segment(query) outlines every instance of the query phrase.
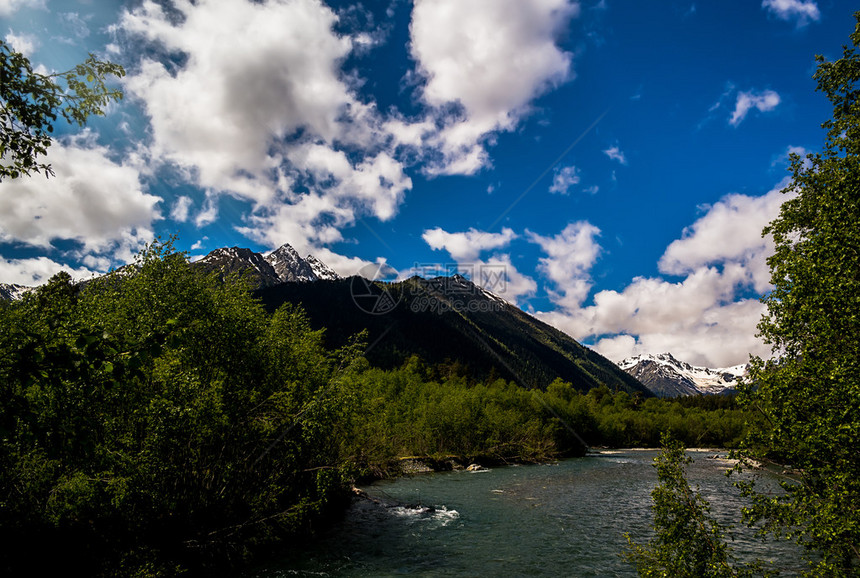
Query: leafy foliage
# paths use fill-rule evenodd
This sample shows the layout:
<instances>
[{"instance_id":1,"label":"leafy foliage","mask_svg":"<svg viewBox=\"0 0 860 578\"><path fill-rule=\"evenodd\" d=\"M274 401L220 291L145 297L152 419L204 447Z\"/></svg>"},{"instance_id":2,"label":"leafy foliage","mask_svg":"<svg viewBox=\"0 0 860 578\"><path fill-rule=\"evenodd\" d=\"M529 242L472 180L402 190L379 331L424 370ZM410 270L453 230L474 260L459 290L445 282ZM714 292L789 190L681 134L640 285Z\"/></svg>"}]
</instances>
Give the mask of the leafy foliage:
<instances>
[{"instance_id":1,"label":"leafy foliage","mask_svg":"<svg viewBox=\"0 0 860 578\"><path fill-rule=\"evenodd\" d=\"M733 446L743 437L749 415L733 406L732 398L701 398L696 401L652 398L643 400L623 392L613 393L605 386L583 393L567 382L556 380L545 390L527 390L501 378L477 382L457 372L458 365L429 366L413 355L401 368L390 370L370 368L355 377L356 411L350 445L345 448L346 455L358 466L379 473L389 472L399 456L419 456L440 459L456 457L462 460L500 463L537 461L584 454L586 446L653 447L658 444L662 432L670 431L691 446Z\"/></svg>"},{"instance_id":2,"label":"leafy foliage","mask_svg":"<svg viewBox=\"0 0 860 578\"><path fill-rule=\"evenodd\" d=\"M747 513L751 520L764 520L769 531L797 538L811 553L815 575L860 576L860 520L855 509L860 502L860 315L860 88L860 12L856 13L858 24L841 59L830 63L821 58L814 78L833 105L833 118L822 125L828 131L824 153L791 158L792 183L783 191L792 196L783 203L780 215L764 230L775 238L776 252L769 260L774 288L763 300L769 309L759 326L761 335L771 344L776 357L769 361L755 359L743 400L766 417L750 444L766 450L758 453L790 465L800 471L800 483L785 484L786 495L778 497L756 494L752 486L746 485L747 493L756 497L755 504Z\"/></svg>"},{"instance_id":3,"label":"leafy foliage","mask_svg":"<svg viewBox=\"0 0 860 578\"><path fill-rule=\"evenodd\" d=\"M759 564L739 565L733 558L726 542L727 530L710 513L710 505L698 491L691 488L685 476L685 466L693 460L685 455L684 445L665 434L662 439L663 449L655 460L659 484L652 492L655 536L646 546L637 544L627 535L629 546L626 556L637 568L639 575L644 577L713 578L724 578L744 576L768 575Z\"/></svg>"},{"instance_id":4,"label":"leafy foliage","mask_svg":"<svg viewBox=\"0 0 860 578\"><path fill-rule=\"evenodd\" d=\"M24 55L11 49L7 43L0 39L0 158L5 161L0 166L0 180L42 172L47 176L54 175L50 165L39 161L39 157L44 156L52 142L51 135L58 117L83 127L90 116L103 114L106 106L112 101L119 101L123 95L119 89L108 88L104 80L110 76L123 77L125 72L122 66L101 60L90 54L86 61L65 72L45 75L34 71L30 62Z\"/></svg>"},{"instance_id":5,"label":"leafy foliage","mask_svg":"<svg viewBox=\"0 0 860 578\"><path fill-rule=\"evenodd\" d=\"M366 336L359 334L336 351L325 348L325 331L313 328L303 309L287 304L268 314L240 279L221 279L192 266L167 242L148 247L133 265L80 286L62 272L22 300L0 307L0 541L0 573L70 572L91 575L172 575L188 570L210 574L231 569L254 554L312 533L327 517L339 511L350 481L357 475L387 475L403 456L527 462L585 453L586 444L653 445L660 431L670 429L690 444L731 443L742 435L746 416L728 398L691 401L646 399L600 387L585 393L558 379L544 390L530 389L494 376L479 381L458 361L428 365L415 355L395 369L372 368L363 357ZM54 557L38 555L48 544Z\"/></svg>"},{"instance_id":6,"label":"leafy foliage","mask_svg":"<svg viewBox=\"0 0 860 578\"><path fill-rule=\"evenodd\" d=\"M360 345L332 353L321 347L321 334L311 330L302 312L287 306L269 317L241 284L223 283L195 272L168 243L150 247L131 268L90 283L80 292L65 274L58 275L19 304L0 310L0 533L4 543L0 569L37 572L40 557L33 555L44 539L71 554L62 563L79 562L78 572L127 574L155 564L162 570L205 567L242 560L253 549L308 529L341 498L349 475L339 467L337 441L349 407L348 376L354 371Z\"/></svg>"}]
</instances>

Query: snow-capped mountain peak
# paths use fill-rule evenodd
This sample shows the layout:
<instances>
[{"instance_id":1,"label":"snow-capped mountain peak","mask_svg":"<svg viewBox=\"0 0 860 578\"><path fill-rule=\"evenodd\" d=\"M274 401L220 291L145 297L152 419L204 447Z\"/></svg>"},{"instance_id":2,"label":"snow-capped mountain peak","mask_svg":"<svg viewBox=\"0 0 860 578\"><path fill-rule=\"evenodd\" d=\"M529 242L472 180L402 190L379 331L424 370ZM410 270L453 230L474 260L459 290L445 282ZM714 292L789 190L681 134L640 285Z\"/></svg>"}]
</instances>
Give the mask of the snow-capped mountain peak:
<instances>
[{"instance_id":1,"label":"snow-capped mountain peak","mask_svg":"<svg viewBox=\"0 0 860 578\"><path fill-rule=\"evenodd\" d=\"M625 359L618 364L620 368L638 379L658 396L671 397L681 395L720 394L732 392L747 371L747 364L723 368L711 368L695 366L677 359L669 353L660 354L643 354Z\"/></svg>"},{"instance_id":2,"label":"snow-capped mountain peak","mask_svg":"<svg viewBox=\"0 0 860 578\"><path fill-rule=\"evenodd\" d=\"M312 267L304 258L303 260L290 244L285 244L269 254L264 258L272 266L281 282L304 282L315 281L319 279Z\"/></svg>"},{"instance_id":3,"label":"snow-capped mountain peak","mask_svg":"<svg viewBox=\"0 0 860 578\"><path fill-rule=\"evenodd\" d=\"M334 270L314 256L309 254L305 259L305 261L310 267L317 279L322 280L336 280L342 278Z\"/></svg>"},{"instance_id":4,"label":"snow-capped mountain peak","mask_svg":"<svg viewBox=\"0 0 860 578\"><path fill-rule=\"evenodd\" d=\"M260 286L270 286L278 283L278 275L272 267L261 255L246 248L232 247L227 247L214 250L193 265L203 267L209 270L218 271L222 274L239 273L245 276L249 275L256 279L256 283Z\"/></svg>"},{"instance_id":5,"label":"snow-capped mountain peak","mask_svg":"<svg viewBox=\"0 0 860 578\"><path fill-rule=\"evenodd\" d=\"M253 279L256 287L267 287L286 282L313 282L322 279L340 279L338 275L326 265L314 257L302 258L291 245L285 244L264 256L249 249L236 247L216 249L194 264L224 274L236 274Z\"/></svg>"},{"instance_id":6,"label":"snow-capped mountain peak","mask_svg":"<svg viewBox=\"0 0 860 578\"><path fill-rule=\"evenodd\" d=\"M34 288L16 284L10 284L0 283L0 300L4 300L11 301L21 299L28 292Z\"/></svg>"}]
</instances>

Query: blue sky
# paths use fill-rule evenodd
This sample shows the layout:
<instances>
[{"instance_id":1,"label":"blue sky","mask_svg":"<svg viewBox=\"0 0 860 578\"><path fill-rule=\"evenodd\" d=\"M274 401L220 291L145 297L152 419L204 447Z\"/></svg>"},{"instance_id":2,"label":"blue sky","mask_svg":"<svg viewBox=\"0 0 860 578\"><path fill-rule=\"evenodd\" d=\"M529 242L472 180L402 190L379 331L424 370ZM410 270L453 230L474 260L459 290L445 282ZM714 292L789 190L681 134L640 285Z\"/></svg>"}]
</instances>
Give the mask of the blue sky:
<instances>
[{"instance_id":1,"label":"blue sky","mask_svg":"<svg viewBox=\"0 0 860 578\"><path fill-rule=\"evenodd\" d=\"M289 242L302 254L312 253L345 275L382 262L402 276L438 268L460 269L480 283L482 272L505 270L504 283L487 287L616 361L633 354L667 352L692 363L728 367L769 351L754 335L769 277L765 260L772 248L759 232L776 214L783 199L788 152L819 151L830 106L812 80L817 53L836 60L855 23L849 1L781 0L718 2L523 0L429 0L353 3L315 0L128 2L93 0L0 0L0 35L46 71L65 70L92 52L126 66L125 100L85 128L61 127L49 154L56 178L34 177L0 183L0 282L35 285L62 269L84 278L125 263L156 235L178 235L177 247L196 257L221 246L245 246L263 252Z\"/></svg>"}]
</instances>

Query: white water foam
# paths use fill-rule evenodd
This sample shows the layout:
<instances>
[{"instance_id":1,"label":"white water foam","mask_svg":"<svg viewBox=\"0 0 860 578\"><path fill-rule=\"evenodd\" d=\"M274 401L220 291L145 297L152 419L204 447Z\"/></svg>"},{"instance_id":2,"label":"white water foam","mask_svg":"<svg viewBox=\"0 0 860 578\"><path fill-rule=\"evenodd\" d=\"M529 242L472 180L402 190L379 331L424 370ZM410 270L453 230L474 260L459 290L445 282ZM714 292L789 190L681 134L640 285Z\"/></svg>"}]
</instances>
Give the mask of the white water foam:
<instances>
[{"instance_id":1,"label":"white water foam","mask_svg":"<svg viewBox=\"0 0 860 578\"><path fill-rule=\"evenodd\" d=\"M459 512L453 509L449 510L444 506L433 507L423 506L412 507L402 506L389 507L389 511L396 516L406 519L410 524L424 522L435 522L441 528L460 518Z\"/></svg>"}]
</instances>

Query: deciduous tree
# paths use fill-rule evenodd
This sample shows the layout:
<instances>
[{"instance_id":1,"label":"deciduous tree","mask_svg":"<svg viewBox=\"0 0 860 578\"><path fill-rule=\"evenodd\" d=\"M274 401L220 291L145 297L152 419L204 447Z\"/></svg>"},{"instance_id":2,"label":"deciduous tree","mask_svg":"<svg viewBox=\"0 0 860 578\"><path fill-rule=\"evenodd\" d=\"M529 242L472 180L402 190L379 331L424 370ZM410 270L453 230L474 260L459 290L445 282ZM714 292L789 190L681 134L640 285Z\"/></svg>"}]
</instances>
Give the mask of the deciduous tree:
<instances>
[{"instance_id":1,"label":"deciduous tree","mask_svg":"<svg viewBox=\"0 0 860 578\"><path fill-rule=\"evenodd\" d=\"M746 490L755 497L755 505L747 512L751 520L764 521L768 530L795 538L812 552L813 575L860 576L860 448L860 84L860 12L856 13L858 24L841 59L831 62L820 57L815 77L819 88L833 104L833 117L822 125L828 132L823 153L791 157L792 180L783 192L793 196L784 202L779 216L763 231L773 236L776 249L769 261L774 289L762 299L768 308L759 326L761 335L772 345L774 356L771 360L754 359L750 382L744 395L747 404L764 414L766 426L759 430L754 445L800 472L798 483L785 484L787 494L776 497L756 494L753 487Z\"/></svg>"},{"instance_id":2,"label":"deciduous tree","mask_svg":"<svg viewBox=\"0 0 860 578\"><path fill-rule=\"evenodd\" d=\"M51 143L56 121L60 118L83 127L90 116L104 114L104 110L111 101L119 101L123 95L121 90L109 87L104 83L109 76L123 77L125 72L122 66L101 60L90 54L86 61L65 72L46 74L35 72L29 59L0 40L0 162L0 180L28 175L34 172L54 175L50 164L41 161Z\"/></svg>"}]
</instances>

